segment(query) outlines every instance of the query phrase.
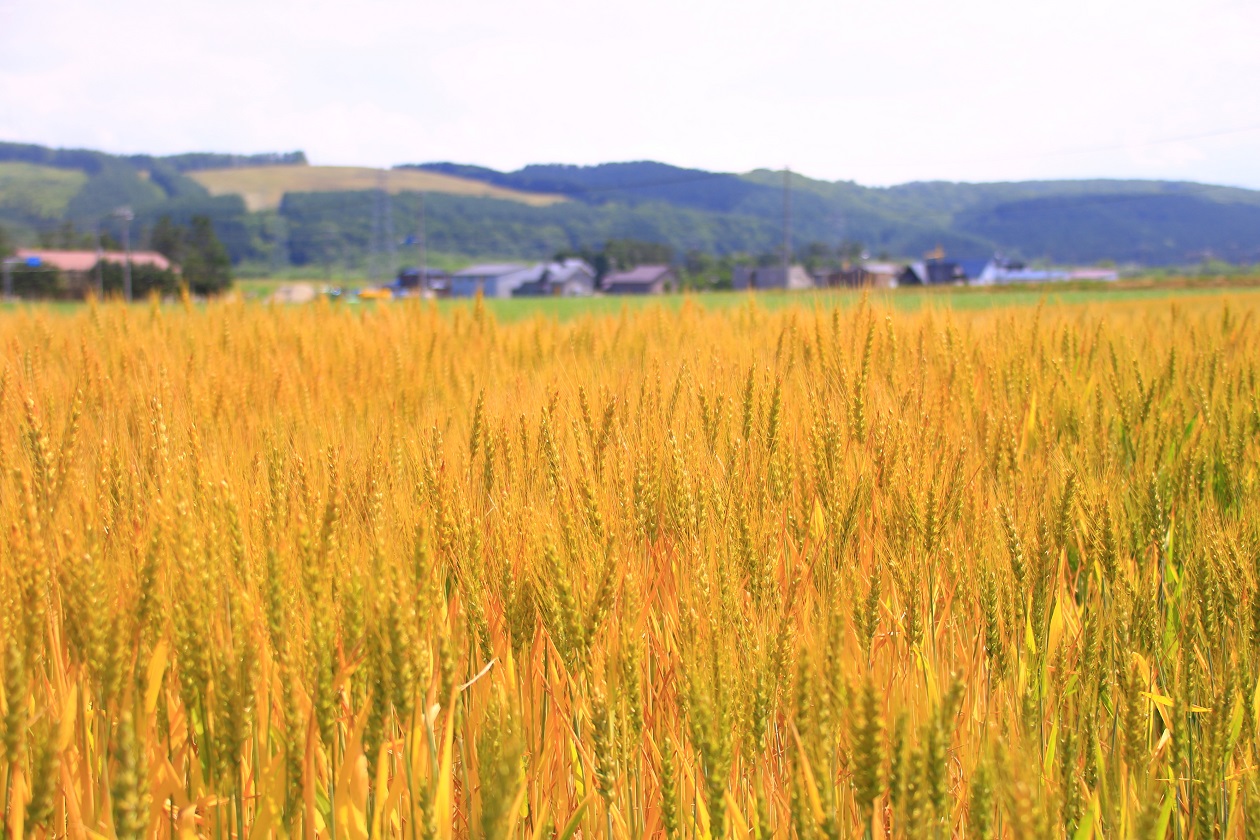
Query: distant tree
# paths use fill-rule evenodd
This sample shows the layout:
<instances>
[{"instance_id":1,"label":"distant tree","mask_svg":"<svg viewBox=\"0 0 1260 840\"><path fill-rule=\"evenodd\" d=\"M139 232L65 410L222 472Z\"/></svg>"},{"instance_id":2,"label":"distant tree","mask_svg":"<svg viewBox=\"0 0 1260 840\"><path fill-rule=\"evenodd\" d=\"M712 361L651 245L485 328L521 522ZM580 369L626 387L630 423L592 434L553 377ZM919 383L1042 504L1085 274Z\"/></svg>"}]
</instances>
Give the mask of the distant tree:
<instances>
[{"instance_id":1,"label":"distant tree","mask_svg":"<svg viewBox=\"0 0 1260 840\"><path fill-rule=\"evenodd\" d=\"M831 267L835 264L837 255L826 243L814 241L809 243L798 256L806 270L812 273L823 268Z\"/></svg>"},{"instance_id":2,"label":"distant tree","mask_svg":"<svg viewBox=\"0 0 1260 840\"><path fill-rule=\"evenodd\" d=\"M726 261L703 251L692 249L684 255L680 269L680 285L685 289L705 291L717 288L721 282L723 273L723 265ZM726 273L729 279L729 269Z\"/></svg>"},{"instance_id":3,"label":"distant tree","mask_svg":"<svg viewBox=\"0 0 1260 840\"><path fill-rule=\"evenodd\" d=\"M132 263L132 285L133 295L137 300L148 296L150 292L156 292L160 295L174 294L178 289L180 282L179 276L172 270L163 270L151 264ZM122 263L114 260L100 261L93 271L100 275L104 293L121 293L124 285L124 271Z\"/></svg>"},{"instance_id":4,"label":"distant tree","mask_svg":"<svg viewBox=\"0 0 1260 840\"><path fill-rule=\"evenodd\" d=\"M181 265L184 261L187 239L185 229L174 224L169 215L164 215L159 218L150 235L150 246L173 262Z\"/></svg>"},{"instance_id":5,"label":"distant tree","mask_svg":"<svg viewBox=\"0 0 1260 840\"><path fill-rule=\"evenodd\" d=\"M38 240L41 247L51 249L73 250L88 249L94 247L94 238L90 233L79 231L73 221L65 220L56 229L41 231L38 236Z\"/></svg>"},{"instance_id":6,"label":"distant tree","mask_svg":"<svg viewBox=\"0 0 1260 840\"><path fill-rule=\"evenodd\" d=\"M48 265L32 266L18 264L11 269L14 295L21 298L34 299L57 297L63 288L61 273Z\"/></svg>"},{"instance_id":7,"label":"distant tree","mask_svg":"<svg viewBox=\"0 0 1260 840\"><path fill-rule=\"evenodd\" d=\"M851 263L855 263L862 260L866 250L862 242L858 241L846 241L841 243L837 250L837 254L843 260Z\"/></svg>"},{"instance_id":8,"label":"distant tree","mask_svg":"<svg viewBox=\"0 0 1260 840\"><path fill-rule=\"evenodd\" d=\"M169 215L163 215L156 222L149 236L150 247L162 254L182 269L183 280L194 294L215 294L231 284L231 263L226 249L216 235L212 221L205 215L196 215L191 218L189 228L174 223Z\"/></svg>"},{"instance_id":9,"label":"distant tree","mask_svg":"<svg viewBox=\"0 0 1260 840\"><path fill-rule=\"evenodd\" d=\"M609 258L605 252L601 251L592 256L588 261L592 266L596 275L596 282L602 284L603 278L614 269Z\"/></svg>"},{"instance_id":10,"label":"distant tree","mask_svg":"<svg viewBox=\"0 0 1260 840\"><path fill-rule=\"evenodd\" d=\"M611 265L619 269L629 269L640 265L663 264L672 264L674 255L674 249L667 244L633 239L613 239L607 241L603 250Z\"/></svg>"},{"instance_id":11,"label":"distant tree","mask_svg":"<svg viewBox=\"0 0 1260 840\"><path fill-rule=\"evenodd\" d=\"M182 267L184 280L194 294L216 294L231 285L231 263L227 250L215 234L213 224L207 216L198 215L193 217L186 238L186 250Z\"/></svg>"}]
</instances>

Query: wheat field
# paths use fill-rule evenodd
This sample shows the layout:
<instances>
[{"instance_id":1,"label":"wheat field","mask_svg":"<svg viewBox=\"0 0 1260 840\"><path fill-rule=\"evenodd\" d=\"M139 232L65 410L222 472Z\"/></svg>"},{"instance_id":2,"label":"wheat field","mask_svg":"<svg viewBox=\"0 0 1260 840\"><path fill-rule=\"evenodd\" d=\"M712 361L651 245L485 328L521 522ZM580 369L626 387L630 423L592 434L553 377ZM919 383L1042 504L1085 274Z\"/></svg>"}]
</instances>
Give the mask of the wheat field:
<instances>
[{"instance_id":1,"label":"wheat field","mask_svg":"<svg viewBox=\"0 0 1260 840\"><path fill-rule=\"evenodd\" d=\"M845 307L650 308L618 315L501 324L481 306L442 312L418 302L366 308L93 304L66 315L37 308L0 316L0 635L5 836L14 838L425 839L1000 837L1260 837L1257 714L1260 657L1259 294L1172 301L905 313L862 298Z\"/></svg>"},{"instance_id":2,"label":"wheat field","mask_svg":"<svg viewBox=\"0 0 1260 840\"><path fill-rule=\"evenodd\" d=\"M214 195L240 195L250 211L277 210L286 193L365 191L383 189L392 194L407 192L424 192L500 199L535 206L548 206L565 200L562 196L524 192L469 179L431 171L404 169L374 169L365 167L273 165L192 171L187 174Z\"/></svg>"}]
</instances>

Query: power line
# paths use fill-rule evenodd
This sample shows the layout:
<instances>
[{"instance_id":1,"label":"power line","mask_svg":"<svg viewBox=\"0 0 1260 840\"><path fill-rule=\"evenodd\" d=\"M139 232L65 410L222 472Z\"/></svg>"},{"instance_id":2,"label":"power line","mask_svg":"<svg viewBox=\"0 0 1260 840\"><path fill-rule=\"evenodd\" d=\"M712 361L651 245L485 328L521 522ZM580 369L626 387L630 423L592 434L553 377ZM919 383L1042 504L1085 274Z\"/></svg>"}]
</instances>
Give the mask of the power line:
<instances>
[{"instance_id":1,"label":"power line","mask_svg":"<svg viewBox=\"0 0 1260 840\"><path fill-rule=\"evenodd\" d=\"M1137 148L1145 148L1179 142L1184 142L1260 131L1260 123L1244 127L1220 130L1187 135L1162 138L1136 143L1115 144L1107 146L1088 147L1076 149L1068 149L1037 155L1042 157L1063 154L1080 154L1122 150Z\"/></svg>"},{"instance_id":2,"label":"power line","mask_svg":"<svg viewBox=\"0 0 1260 840\"><path fill-rule=\"evenodd\" d=\"M730 178L742 181L742 176L734 173L718 172L698 172L693 174L673 178L608 185L590 186L563 186L558 189L542 185L529 187L514 183L486 181L495 185L528 192L551 192L566 195L571 195L639 189L677 185L723 178ZM426 170L445 174L439 170Z\"/></svg>"},{"instance_id":3,"label":"power line","mask_svg":"<svg viewBox=\"0 0 1260 840\"><path fill-rule=\"evenodd\" d=\"M1184 135L1163 137L1139 142L1123 143L1071 148L1063 148L1047 151L1001 156L995 156L942 159L933 162L929 165L942 165L981 162L1012 162L1130 150L1148 148L1177 143L1251 133L1260 131L1260 123L1245 126Z\"/></svg>"}]
</instances>

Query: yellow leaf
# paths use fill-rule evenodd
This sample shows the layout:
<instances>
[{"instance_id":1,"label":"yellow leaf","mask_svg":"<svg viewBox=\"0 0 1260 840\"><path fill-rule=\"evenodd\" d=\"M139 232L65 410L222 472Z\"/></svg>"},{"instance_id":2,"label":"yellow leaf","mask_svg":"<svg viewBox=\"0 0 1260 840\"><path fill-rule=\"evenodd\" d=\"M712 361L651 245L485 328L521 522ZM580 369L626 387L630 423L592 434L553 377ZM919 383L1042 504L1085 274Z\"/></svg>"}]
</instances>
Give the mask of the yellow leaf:
<instances>
[{"instance_id":1,"label":"yellow leaf","mask_svg":"<svg viewBox=\"0 0 1260 840\"><path fill-rule=\"evenodd\" d=\"M1146 697L1155 703L1162 706L1171 707L1175 704L1171 698L1164 695L1146 691L1141 691L1139 695Z\"/></svg>"},{"instance_id":2,"label":"yellow leaf","mask_svg":"<svg viewBox=\"0 0 1260 840\"><path fill-rule=\"evenodd\" d=\"M821 543L825 540L826 534L826 519L825 514L819 500L815 497L810 522L810 537L816 543Z\"/></svg>"},{"instance_id":3,"label":"yellow leaf","mask_svg":"<svg viewBox=\"0 0 1260 840\"><path fill-rule=\"evenodd\" d=\"M934 670L924 654L921 645L917 644L913 647L913 653L925 683L925 687L928 697L933 704L939 703L941 695L939 683Z\"/></svg>"},{"instance_id":4,"label":"yellow leaf","mask_svg":"<svg viewBox=\"0 0 1260 840\"><path fill-rule=\"evenodd\" d=\"M584 765L579 754L575 739L566 739L569 750L570 767L577 768L578 772L573 772L573 779L576 797L585 798L586 794L586 786L584 769Z\"/></svg>"},{"instance_id":5,"label":"yellow leaf","mask_svg":"<svg viewBox=\"0 0 1260 840\"><path fill-rule=\"evenodd\" d=\"M1037 397L1034 391L1030 396L1030 402L1024 425L1022 432L1020 444L1017 453L1017 461L1021 459L1027 447L1029 439L1035 426L1035 421L1037 409Z\"/></svg>"},{"instance_id":6,"label":"yellow leaf","mask_svg":"<svg viewBox=\"0 0 1260 840\"><path fill-rule=\"evenodd\" d=\"M1145 658L1140 654L1134 652L1133 657L1134 663L1138 666L1140 675L1144 683L1150 684L1151 678L1151 669L1149 664Z\"/></svg>"},{"instance_id":7,"label":"yellow leaf","mask_svg":"<svg viewBox=\"0 0 1260 840\"><path fill-rule=\"evenodd\" d=\"M156 708L157 701L168 660L169 646L165 640L160 640L155 648L147 669L146 689L144 699L144 709L146 716L153 714Z\"/></svg>"},{"instance_id":8,"label":"yellow leaf","mask_svg":"<svg viewBox=\"0 0 1260 840\"><path fill-rule=\"evenodd\" d=\"M1048 631L1047 642L1047 658L1052 658L1062 638L1064 631L1064 618L1060 600L1056 598L1053 607Z\"/></svg>"},{"instance_id":9,"label":"yellow leaf","mask_svg":"<svg viewBox=\"0 0 1260 840\"><path fill-rule=\"evenodd\" d=\"M379 801L380 791L387 791L388 775L387 757L389 752L387 744L382 744L379 750L376 764L375 787ZM369 834L370 838L377 838L381 836L381 827L385 818L385 810L384 803L378 802L378 806L374 809Z\"/></svg>"},{"instance_id":10,"label":"yellow leaf","mask_svg":"<svg viewBox=\"0 0 1260 840\"><path fill-rule=\"evenodd\" d=\"M1256 687L1253 693L1252 704L1253 720L1260 720L1260 679L1257 679Z\"/></svg>"},{"instance_id":11,"label":"yellow leaf","mask_svg":"<svg viewBox=\"0 0 1260 840\"><path fill-rule=\"evenodd\" d=\"M550 816L550 804L549 800L544 799L541 805L540 811L537 817L534 821L534 829L533 834L530 840L541 840L542 832Z\"/></svg>"},{"instance_id":12,"label":"yellow leaf","mask_svg":"<svg viewBox=\"0 0 1260 840\"><path fill-rule=\"evenodd\" d=\"M822 809L819 795L812 771L796 726L792 724L791 730L798 749L798 756L804 777L805 785L813 814L817 823L821 824L824 819L824 814Z\"/></svg>"},{"instance_id":13,"label":"yellow leaf","mask_svg":"<svg viewBox=\"0 0 1260 840\"><path fill-rule=\"evenodd\" d=\"M1043 772L1047 777L1051 776L1052 769L1054 765L1057 744L1059 739L1060 719L1058 715L1056 715L1049 738L1046 745L1043 768Z\"/></svg>"},{"instance_id":14,"label":"yellow leaf","mask_svg":"<svg viewBox=\"0 0 1260 840\"><path fill-rule=\"evenodd\" d=\"M1025 618L1025 646L1030 659L1036 657L1037 649L1036 638L1031 623L1031 610L1027 610Z\"/></svg>"},{"instance_id":15,"label":"yellow leaf","mask_svg":"<svg viewBox=\"0 0 1260 840\"><path fill-rule=\"evenodd\" d=\"M724 793L724 801L727 812L731 817L732 833L734 837L747 837L751 836L751 832L738 807L736 802L729 789Z\"/></svg>"},{"instance_id":16,"label":"yellow leaf","mask_svg":"<svg viewBox=\"0 0 1260 840\"><path fill-rule=\"evenodd\" d=\"M19 806L10 808L8 823L9 829L9 837L15 838L24 837L24 818L26 810L20 803L26 802L27 792L21 763L12 763L9 780L10 787L6 795Z\"/></svg>"},{"instance_id":17,"label":"yellow leaf","mask_svg":"<svg viewBox=\"0 0 1260 840\"><path fill-rule=\"evenodd\" d=\"M1176 797L1171 795L1166 794L1161 807L1160 813L1155 830L1151 836L1162 837L1166 836L1168 827L1170 820Z\"/></svg>"},{"instance_id":18,"label":"yellow leaf","mask_svg":"<svg viewBox=\"0 0 1260 840\"><path fill-rule=\"evenodd\" d=\"M1226 754L1231 754L1237 744L1241 734L1244 718L1244 710L1242 702L1236 702L1233 706L1229 728Z\"/></svg>"},{"instance_id":19,"label":"yellow leaf","mask_svg":"<svg viewBox=\"0 0 1260 840\"><path fill-rule=\"evenodd\" d=\"M69 747L74 735L78 706L78 684L71 686L63 703L63 707L59 723L56 743L58 752L63 752Z\"/></svg>"},{"instance_id":20,"label":"yellow leaf","mask_svg":"<svg viewBox=\"0 0 1260 840\"><path fill-rule=\"evenodd\" d=\"M75 840L85 840L87 833L85 828L79 801L79 790L74 783L67 762L63 761L60 767L61 786L64 793L64 798L68 828L67 836Z\"/></svg>"},{"instance_id":21,"label":"yellow leaf","mask_svg":"<svg viewBox=\"0 0 1260 840\"><path fill-rule=\"evenodd\" d=\"M362 749L362 737L367 715L363 713L352 727L346 742L344 758L338 772L333 805L334 819L337 824L339 837L343 836L353 840L366 840L368 833L366 821L366 810L368 791L368 774L367 761Z\"/></svg>"},{"instance_id":22,"label":"yellow leaf","mask_svg":"<svg viewBox=\"0 0 1260 840\"><path fill-rule=\"evenodd\" d=\"M508 813L508 820L504 836L509 837L515 836L515 830L517 821L522 817L523 806L527 792L527 785L526 780L522 778Z\"/></svg>"},{"instance_id":23,"label":"yellow leaf","mask_svg":"<svg viewBox=\"0 0 1260 840\"><path fill-rule=\"evenodd\" d=\"M1090 798L1089 809L1085 816L1081 821L1076 832L1073 836L1073 840L1090 840L1095 834L1096 829L1101 831L1100 818L1100 807L1096 791Z\"/></svg>"},{"instance_id":24,"label":"yellow leaf","mask_svg":"<svg viewBox=\"0 0 1260 840\"><path fill-rule=\"evenodd\" d=\"M382 812L381 821L383 826L390 815L399 808L403 793L409 789L408 780L406 772L397 772L389 788L388 793L383 804L377 807Z\"/></svg>"},{"instance_id":25,"label":"yellow leaf","mask_svg":"<svg viewBox=\"0 0 1260 840\"><path fill-rule=\"evenodd\" d=\"M452 799L452 780L455 692L452 690L447 711L442 742L440 749L440 760L434 800L434 818L438 827L441 840L450 840L453 828Z\"/></svg>"},{"instance_id":26,"label":"yellow leaf","mask_svg":"<svg viewBox=\"0 0 1260 840\"><path fill-rule=\"evenodd\" d=\"M278 823L281 815L285 797L286 768L284 754L280 753L274 757L265 771L258 789L256 815L249 834L250 840L259 840L268 836L271 831Z\"/></svg>"}]
</instances>

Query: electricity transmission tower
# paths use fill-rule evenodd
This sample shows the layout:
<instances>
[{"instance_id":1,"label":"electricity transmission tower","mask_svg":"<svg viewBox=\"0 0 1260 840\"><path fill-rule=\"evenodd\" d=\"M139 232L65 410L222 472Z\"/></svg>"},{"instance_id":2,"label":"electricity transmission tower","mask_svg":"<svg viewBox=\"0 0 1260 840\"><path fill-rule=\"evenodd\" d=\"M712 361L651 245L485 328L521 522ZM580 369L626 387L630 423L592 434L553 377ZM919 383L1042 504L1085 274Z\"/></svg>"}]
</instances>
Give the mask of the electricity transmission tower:
<instances>
[{"instance_id":1,"label":"electricity transmission tower","mask_svg":"<svg viewBox=\"0 0 1260 840\"><path fill-rule=\"evenodd\" d=\"M783 238L782 261L783 280L784 288L788 288L791 263L791 191L790 180L791 172L790 168L785 166L783 185Z\"/></svg>"},{"instance_id":2,"label":"electricity transmission tower","mask_svg":"<svg viewBox=\"0 0 1260 840\"><path fill-rule=\"evenodd\" d=\"M374 192L372 229L368 267L368 279L372 282L392 278L396 270L397 254L397 244L394 228L391 197L386 187L386 176L383 171L378 178L378 187Z\"/></svg>"}]
</instances>

